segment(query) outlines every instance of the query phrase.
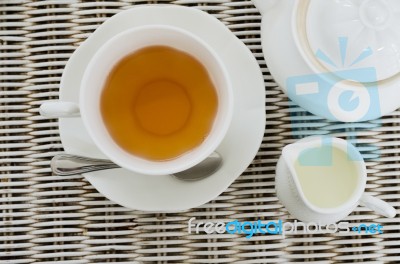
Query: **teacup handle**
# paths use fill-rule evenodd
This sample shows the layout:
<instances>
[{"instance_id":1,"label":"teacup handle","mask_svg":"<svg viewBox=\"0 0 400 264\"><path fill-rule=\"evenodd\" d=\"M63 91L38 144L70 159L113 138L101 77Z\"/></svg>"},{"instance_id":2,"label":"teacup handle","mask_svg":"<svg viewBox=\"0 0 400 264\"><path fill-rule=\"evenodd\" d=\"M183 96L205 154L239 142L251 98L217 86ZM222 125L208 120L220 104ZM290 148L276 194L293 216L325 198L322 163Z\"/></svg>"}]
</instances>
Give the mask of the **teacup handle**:
<instances>
[{"instance_id":1,"label":"teacup handle","mask_svg":"<svg viewBox=\"0 0 400 264\"><path fill-rule=\"evenodd\" d=\"M396 209L384 201L375 197L365 194L363 194L360 200L360 204L364 206L369 208L377 213L386 217L393 218L396 214Z\"/></svg>"},{"instance_id":2,"label":"teacup handle","mask_svg":"<svg viewBox=\"0 0 400 264\"><path fill-rule=\"evenodd\" d=\"M54 101L52 102L46 102L41 105L39 111L41 115L47 117L51 118L72 117L80 116L80 113L78 104L72 102Z\"/></svg>"}]
</instances>

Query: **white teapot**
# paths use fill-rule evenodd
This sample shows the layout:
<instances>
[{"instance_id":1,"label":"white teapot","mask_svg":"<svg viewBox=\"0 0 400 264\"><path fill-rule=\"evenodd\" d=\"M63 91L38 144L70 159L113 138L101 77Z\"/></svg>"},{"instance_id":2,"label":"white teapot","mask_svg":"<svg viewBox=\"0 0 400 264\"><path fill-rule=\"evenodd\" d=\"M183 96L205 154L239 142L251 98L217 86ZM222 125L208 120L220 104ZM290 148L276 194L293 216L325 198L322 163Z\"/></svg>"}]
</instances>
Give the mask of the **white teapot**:
<instances>
[{"instance_id":1,"label":"white teapot","mask_svg":"<svg viewBox=\"0 0 400 264\"><path fill-rule=\"evenodd\" d=\"M305 109L312 113L329 119L350 122L370 120L392 112L400 106L400 37L400 1L393 0L280 0L252 0L262 15L262 43L263 51L269 70L278 84L288 96L292 100Z\"/></svg>"}]
</instances>

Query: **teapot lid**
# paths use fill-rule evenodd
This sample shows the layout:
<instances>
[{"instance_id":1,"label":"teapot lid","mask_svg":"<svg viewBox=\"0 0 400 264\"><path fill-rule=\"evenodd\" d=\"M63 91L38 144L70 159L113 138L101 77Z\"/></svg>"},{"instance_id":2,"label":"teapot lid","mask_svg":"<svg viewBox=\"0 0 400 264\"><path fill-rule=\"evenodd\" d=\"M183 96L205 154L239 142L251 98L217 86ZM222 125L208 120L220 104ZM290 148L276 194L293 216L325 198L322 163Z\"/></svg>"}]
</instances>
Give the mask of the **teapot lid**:
<instances>
[{"instance_id":1,"label":"teapot lid","mask_svg":"<svg viewBox=\"0 0 400 264\"><path fill-rule=\"evenodd\" d=\"M296 25L300 44L310 60L315 68L322 72L338 72L344 70L359 68L374 68L376 73L376 81L381 81L393 77L400 72L400 1L396 0L340 0L330 1L310 0L298 5Z\"/></svg>"}]
</instances>

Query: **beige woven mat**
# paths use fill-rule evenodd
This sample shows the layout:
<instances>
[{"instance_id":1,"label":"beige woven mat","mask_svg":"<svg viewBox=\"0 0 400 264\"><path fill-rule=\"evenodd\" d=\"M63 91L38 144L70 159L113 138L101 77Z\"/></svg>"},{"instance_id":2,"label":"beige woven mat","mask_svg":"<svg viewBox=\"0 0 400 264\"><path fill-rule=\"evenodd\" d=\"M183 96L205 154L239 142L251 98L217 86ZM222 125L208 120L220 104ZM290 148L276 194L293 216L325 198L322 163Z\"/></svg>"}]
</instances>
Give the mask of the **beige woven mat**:
<instances>
[{"instance_id":1,"label":"beige woven mat","mask_svg":"<svg viewBox=\"0 0 400 264\"><path fill-rule=\"evenodd\" d=\"M361 262L366 263L400 263L399 217L392 219L381 218L365 208L359 207L346 220L352 223L373 222L384 225L384 233L379 235L366 235L353 233L339 234L289 235L285 239L277 235L257 235L248 240L242 235L220 234L187 234L187 220L192 217L199 219L252 221L259 220L292 220L275 196L274 185L274 173L276 161L282 146L300 137L315 134L331 134L348 138L359 147L368 162L368 175L367 191L389 202L396 207L400 206L399 168L400 164L400 112L396 112L376 121L348 125L330 122L306 113L287 100L270 76L262 54L260 42L260 15L250 1L211 0L143 1L90 1L62 0L37 1L17 0L0 0L0 109L1 171L0 192L0 263L99 263L104 262L147 263L286 263L290 262L335 263ZM128 210L109 201L100 194L81 176L63 177L52 176L49 167L50 158L62 150L57 121L38 116L38 106L45 101L58 98L59 81L65 64L73 52L103 21L122 10L146 3L168 3L188 6L209 12L227 25L252 51L259 63L265 76L267 125L262 146L252 165L217 199L201 207L178 213L150 213Z\"/></svg>"}]
</instances>

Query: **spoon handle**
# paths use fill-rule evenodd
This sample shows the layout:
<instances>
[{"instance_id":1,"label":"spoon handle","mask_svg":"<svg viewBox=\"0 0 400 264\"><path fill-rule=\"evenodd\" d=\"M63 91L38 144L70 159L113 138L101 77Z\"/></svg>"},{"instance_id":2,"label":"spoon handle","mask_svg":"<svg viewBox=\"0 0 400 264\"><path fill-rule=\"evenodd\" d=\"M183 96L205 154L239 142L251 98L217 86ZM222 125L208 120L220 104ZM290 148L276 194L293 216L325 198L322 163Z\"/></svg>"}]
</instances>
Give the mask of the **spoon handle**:
<instances>
[{"instance_id":1,"label":"spoon handle","mask_svg":"<svg viewBox=\"0 0 400 264\"><path fill-rule=\"evenodd\" d=\"M109 169L115 168L119 168L119 166L112 162L106 159L95 159L73 155L67 154L58 154L53 157L51 161L51 168L54 174L62 176L67 176L80 174L88 172Z\"/></svg>"}]
</instances>

